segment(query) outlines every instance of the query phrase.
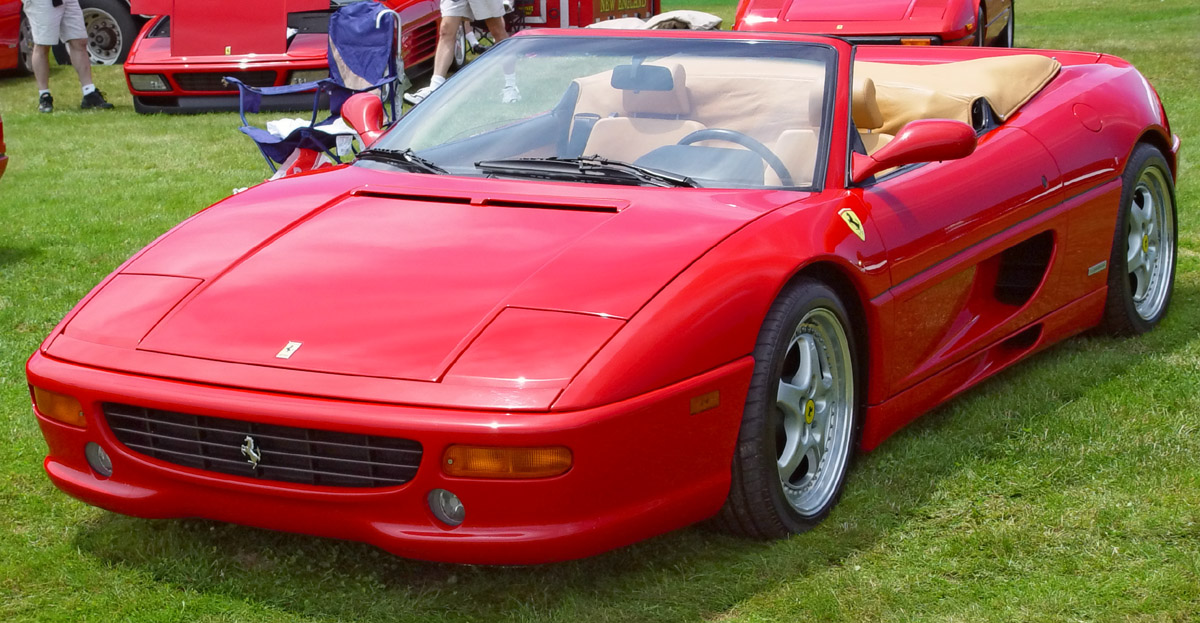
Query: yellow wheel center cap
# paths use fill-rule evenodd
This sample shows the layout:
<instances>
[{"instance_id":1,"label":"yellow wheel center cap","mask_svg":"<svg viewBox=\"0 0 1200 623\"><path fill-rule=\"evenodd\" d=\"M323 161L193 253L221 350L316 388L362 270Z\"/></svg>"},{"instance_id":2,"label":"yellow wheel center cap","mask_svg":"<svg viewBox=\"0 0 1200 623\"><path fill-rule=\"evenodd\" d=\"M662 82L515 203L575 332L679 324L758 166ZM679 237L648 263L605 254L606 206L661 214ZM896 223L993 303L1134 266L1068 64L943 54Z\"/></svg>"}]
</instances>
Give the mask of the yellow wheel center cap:
<instances>
[{"instance_id":1,"label":"yellow wheel center cap","mask_svg":"<svg viewBox=\"0 0 1200 623\"><path fill-rule=\"evenodd\" d=\"M804 410L805 420L806 424L810 424L813 422L815 414L815 402L810 399L805 403Z\"/></svg>"},{"instance_id":2,"label":"yellow wheel center cap","mask_svg":"<svg viewBox=\"0 0 1200 623\"><path fill-rule=\"evenodd\" d=\"M1149 249L1149 239L1148 235L1143 235L1142 242L1141 246L1143 253L1148 253Z\"/></svg>"}]
</instances>

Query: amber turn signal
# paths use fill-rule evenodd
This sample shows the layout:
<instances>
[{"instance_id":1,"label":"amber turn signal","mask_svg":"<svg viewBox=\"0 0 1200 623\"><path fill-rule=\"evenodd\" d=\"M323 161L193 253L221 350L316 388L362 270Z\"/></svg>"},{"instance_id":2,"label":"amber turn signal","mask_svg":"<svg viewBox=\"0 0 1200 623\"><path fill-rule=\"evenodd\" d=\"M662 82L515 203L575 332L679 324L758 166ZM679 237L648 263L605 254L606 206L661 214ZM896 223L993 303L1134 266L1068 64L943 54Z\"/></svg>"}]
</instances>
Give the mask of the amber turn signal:
<instances>
[{"instance_id":1,"label":"amber turn signal","mask_svg":"<svg viewBox=\"0 0 1200 623\"><path fill-rule=\"evenodd\" d=\"M899 42L903 45L920 45L927 46L932 45L932 40L925 38L901 38Z\"/></svg>"},{"instance_id":2,"label":"amber turn signal","mask_svg":"<svg viewBox=\"0 0 1200 623\"><path fill-rule=\"evenodd\" d=\"M86 422L80 402L74 398L33 386L32 390L35 406L38 412L47 417L68 424L81 427L86 426Z\"/></svg>"},{"instance_id":3,"label":"amber turn signal","mask_svg":"<svg viewBox=\"0 0 1200 623\"><path fill-rule=\"evenodd\" d=\"M520 479L543 478L563 474L571 468L573 461L572 453L568 448L560 446L546 447L494 447L459 445L452 445L444 452L442 468L445 474L452 477Z\"/></svg>"}]
</instances>

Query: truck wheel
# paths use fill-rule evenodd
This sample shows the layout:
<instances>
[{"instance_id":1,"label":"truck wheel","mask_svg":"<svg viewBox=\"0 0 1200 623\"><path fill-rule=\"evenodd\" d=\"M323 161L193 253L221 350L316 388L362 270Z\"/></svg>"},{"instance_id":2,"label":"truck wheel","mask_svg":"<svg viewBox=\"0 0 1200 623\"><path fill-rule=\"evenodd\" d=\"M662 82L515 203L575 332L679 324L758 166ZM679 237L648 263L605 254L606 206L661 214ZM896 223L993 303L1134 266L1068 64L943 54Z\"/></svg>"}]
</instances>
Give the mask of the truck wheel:
<instances>
[{"instance_id":1,"label":"truck wheel","mask_svg":"<svg viewBox=\"0 0 1200 623\"><path fill-rule=\"evenodd\" d=\"M92 64L110 65L123 63L127 56L139 29L138 23L130 13L128 4L119 0L79 0L88 37L88 50ZM65 45L60 44L53 47L54 58L59 64L66 65L70 64L70 57Z\"/></svg>"}]
</instances>

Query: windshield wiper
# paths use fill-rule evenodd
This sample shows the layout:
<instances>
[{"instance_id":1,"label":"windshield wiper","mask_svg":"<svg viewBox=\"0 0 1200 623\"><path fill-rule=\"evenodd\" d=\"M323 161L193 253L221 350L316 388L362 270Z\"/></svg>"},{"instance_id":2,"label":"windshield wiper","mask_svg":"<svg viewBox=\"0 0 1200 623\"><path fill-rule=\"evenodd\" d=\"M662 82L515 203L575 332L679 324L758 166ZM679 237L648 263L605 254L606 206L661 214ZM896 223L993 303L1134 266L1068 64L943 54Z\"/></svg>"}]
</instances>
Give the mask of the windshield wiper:
<instances>
[{"instance_id":1,"label":"windshield wiper","mask_svg":"<svg viewBox=\"0 0 1200 623\"><path fill-rule=\"evenodd\" d=\"M380 148L369 148L358 153L358 159L374 161L401 166L419 172L437 174L446 174L449 172L430 161L416 155L412 149L397 150Z\"/></svg>"},{"instance_id":2,"label":"windshield wiper","mask_svg":"<svg viewBox=\"0 0 1200 623\"><path fill-rule=\"evenodd\" d=\"M485 173L499 175L529 177L554 180L611 183L635 182L660 187L700 187L699 183L689 177L661 170L648 168L621 161L610 160L597 156L586 156L575 158L524 158L477 161L474 166Z\"/></svg>"}]
</instances>

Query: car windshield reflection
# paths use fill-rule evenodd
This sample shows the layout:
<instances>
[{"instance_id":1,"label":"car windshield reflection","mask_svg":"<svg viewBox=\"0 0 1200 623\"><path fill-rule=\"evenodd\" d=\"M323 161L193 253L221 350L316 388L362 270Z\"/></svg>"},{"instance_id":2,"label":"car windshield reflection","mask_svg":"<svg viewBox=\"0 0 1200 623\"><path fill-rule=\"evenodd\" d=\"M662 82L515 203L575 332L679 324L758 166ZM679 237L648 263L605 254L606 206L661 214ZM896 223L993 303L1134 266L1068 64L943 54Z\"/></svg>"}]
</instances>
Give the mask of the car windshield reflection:
<instances>
[{"instance_id":1,"label":"car windshield reflection","mask_svg":"<svg viewBox=\"0 0 1200 623\"><path fill-rule=\"evenodd\" d=\"M827 45L776 41L752 41L712 38L639 38L555 35L514 37L479 58L401 119L374 147L386 150L407 150L455 175L660 186L696 186L718 188L811 188L822 170L828 139L826 129L835 52ZM506 74L515 75L521 98L517 102L501 103ZM377 159L361 166L387 167Z\"/></svg>"}]
</instances>

